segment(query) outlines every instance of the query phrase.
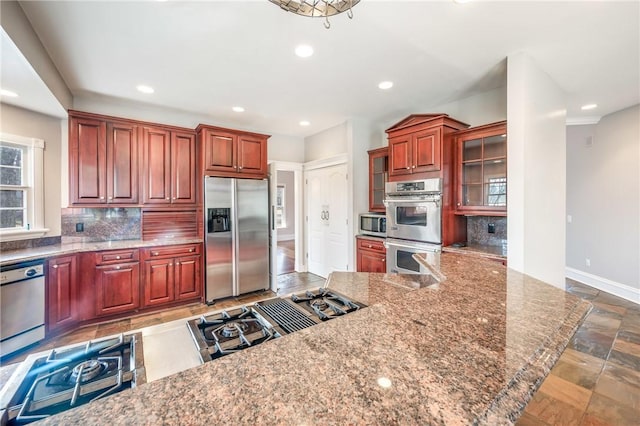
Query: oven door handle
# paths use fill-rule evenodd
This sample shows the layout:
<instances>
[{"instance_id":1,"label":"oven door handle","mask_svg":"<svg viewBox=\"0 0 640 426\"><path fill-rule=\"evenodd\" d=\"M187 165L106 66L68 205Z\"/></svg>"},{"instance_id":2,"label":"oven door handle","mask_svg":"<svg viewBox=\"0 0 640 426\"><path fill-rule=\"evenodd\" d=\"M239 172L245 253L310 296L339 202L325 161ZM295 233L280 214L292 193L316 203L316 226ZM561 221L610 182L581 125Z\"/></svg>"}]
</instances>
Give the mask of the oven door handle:
<instances>
[{"instance_id":1,"label":"oven door handle","mask_svg":"<svg viewBox=\"0 0 640 426\"><path fill-rule=\"evenodd\" d=\"M440 198L435 198L433 199L385 199L383 200L383 204L388 208L389 204L396 203L416 204L425 203L435 203L438 207L440 203Z\"/></svg>"},{"instance_id":2,"label":"oven door handle","mask_svg":"<svg viewBox=\"0 0 640 426\"><path fill-rule=\"evenodd\" d=\"M392 242L385 241L383 244L386 249L388 249L390 245L391 246L399 247L414 250L430 252L435 253L440 253L442 249L434 248L429 248L419 247Z\"/></svg>"}]
</instances>

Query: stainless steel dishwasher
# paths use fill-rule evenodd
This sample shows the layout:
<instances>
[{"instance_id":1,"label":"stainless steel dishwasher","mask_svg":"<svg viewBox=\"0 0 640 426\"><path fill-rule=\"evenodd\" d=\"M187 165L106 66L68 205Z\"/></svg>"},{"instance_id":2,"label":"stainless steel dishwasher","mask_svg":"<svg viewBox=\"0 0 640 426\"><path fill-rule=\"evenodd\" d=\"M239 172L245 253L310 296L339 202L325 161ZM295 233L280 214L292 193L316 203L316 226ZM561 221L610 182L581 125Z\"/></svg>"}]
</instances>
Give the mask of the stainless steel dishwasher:
<instances>
[{"instance_id":1,"label":"stainless steel dishwasher","mask_svg":"<svg viewBox=\"0 0 640 426\"><path fill-rule=\"evenodd\" d=\"M41 340L45 338L45 293L44 260L41 259L0 267L0 358L4 357Z\"/></svg>"}]
</instances>

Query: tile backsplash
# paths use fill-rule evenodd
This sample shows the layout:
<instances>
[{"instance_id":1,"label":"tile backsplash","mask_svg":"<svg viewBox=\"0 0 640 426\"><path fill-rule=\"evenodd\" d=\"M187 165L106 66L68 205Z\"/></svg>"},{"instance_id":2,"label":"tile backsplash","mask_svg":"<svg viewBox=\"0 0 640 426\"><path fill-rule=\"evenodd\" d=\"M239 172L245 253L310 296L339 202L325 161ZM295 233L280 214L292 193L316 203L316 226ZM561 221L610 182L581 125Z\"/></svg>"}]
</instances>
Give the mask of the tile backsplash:
<instances>
[{"instance_id":1,"label":"tile backsplash","mask_svg":"<svg viewBox=\"0 0 640 426\"><path fill-rule=\"evenodd\" d=\"M475 244L495 246L502 246L506 244L507 240L507 217L469 216L467 219L467 242L470 244ZM494 224L495 232L491 233L488 232L489 224Z\"/></svg>"},{"instance_id":2,"label":"tile backsplash","mask_svg":"<svg viewBox=\"0 0 640 426\"><path fill-rule=\"evenodd\" d=\"M4 251L26 249L51 245L57 244L61 244L61 236L55 236L51 237L46 237L31 239L12 241L0 241L0 252Z\"/></svg>"},{"instance_id":3,"label":"tile backsplash","mask_svg":"<svg viewBox=\"0 0 640 426\"><path fill-rule=\"evenodd\" d=\"M134 239L141 239L141 209L137 208L68 208L62 210L62 236L64 242L81 242L127 240ZM77 231L78 223L84 229L81 231Z\"/></svg>"}]
</instances>

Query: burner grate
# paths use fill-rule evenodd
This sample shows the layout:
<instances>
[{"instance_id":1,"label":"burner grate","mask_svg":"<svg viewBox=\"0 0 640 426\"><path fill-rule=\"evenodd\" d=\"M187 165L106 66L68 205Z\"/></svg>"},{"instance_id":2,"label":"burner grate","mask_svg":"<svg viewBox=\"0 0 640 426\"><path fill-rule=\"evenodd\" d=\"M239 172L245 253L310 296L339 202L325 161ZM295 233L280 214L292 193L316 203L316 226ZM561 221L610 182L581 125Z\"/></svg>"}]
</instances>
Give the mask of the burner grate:
<instances>
[{"instance_id":1,"label":"burner grate","mask_svg":"<svg viewBox=\"0 0 640 426\"><path fill-rule=\"evenodd\" d=\"M293 306L284 300L278 300L273 303L265 304L260 304L260 308L263 310L286 331L290 333L296 331L315 325L317 323Z\"/></svg>"}]
</instances>

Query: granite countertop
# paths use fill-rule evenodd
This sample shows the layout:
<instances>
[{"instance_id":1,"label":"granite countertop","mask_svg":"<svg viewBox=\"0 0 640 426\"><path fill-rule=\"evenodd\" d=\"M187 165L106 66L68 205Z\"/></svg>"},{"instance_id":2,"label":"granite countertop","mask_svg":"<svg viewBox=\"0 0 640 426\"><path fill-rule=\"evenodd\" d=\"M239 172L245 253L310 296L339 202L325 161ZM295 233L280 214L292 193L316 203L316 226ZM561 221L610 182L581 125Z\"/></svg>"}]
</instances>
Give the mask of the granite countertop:
<instances>
[{"instance_id":1,"label":"granite countertop","mask_svg":"<svg viewBox=\"0 0 640 426\"><path fill-rule=\"evenodd\" d=\"M42 424L206 424L210 422L241 424L510 424L515 421L592 306L564 291L510 270L492 260L479 258L470 263L467 256L444 252L441 258L441 271L448 279L436 284L425 276L407 277L368 273L333 273L325 285L370 306L364 309L171 376L44 419Z\"/></svg>"},{"instance_id":2,"label":"granite countertop","mask_svg":"<svg viewBox=\"0 0 640 426\"><path fill-rule=\"evenodd\" d=\"M159 240L129 240L105 241L74 243L65 243L32 248L16 250L1 251L0 255L0 266L20 262L82 252L136 248L169 245L195 243L201 243L203 239L197 238L185 238L183 239Z\"/></svg>"},{"instance_id":3,"label":"granite countertop","mask_svg":"<svg viewBox=\"0 0 640 426\"><path fill-rule=\"evenodd\" d=\"M467 245L463 247L447 246L443 247L443 251L477 256L497 260L506 260L507 256L507 246L505 245L498 246L482 244L467 243Z\"/></svg>"}]
</instances>

